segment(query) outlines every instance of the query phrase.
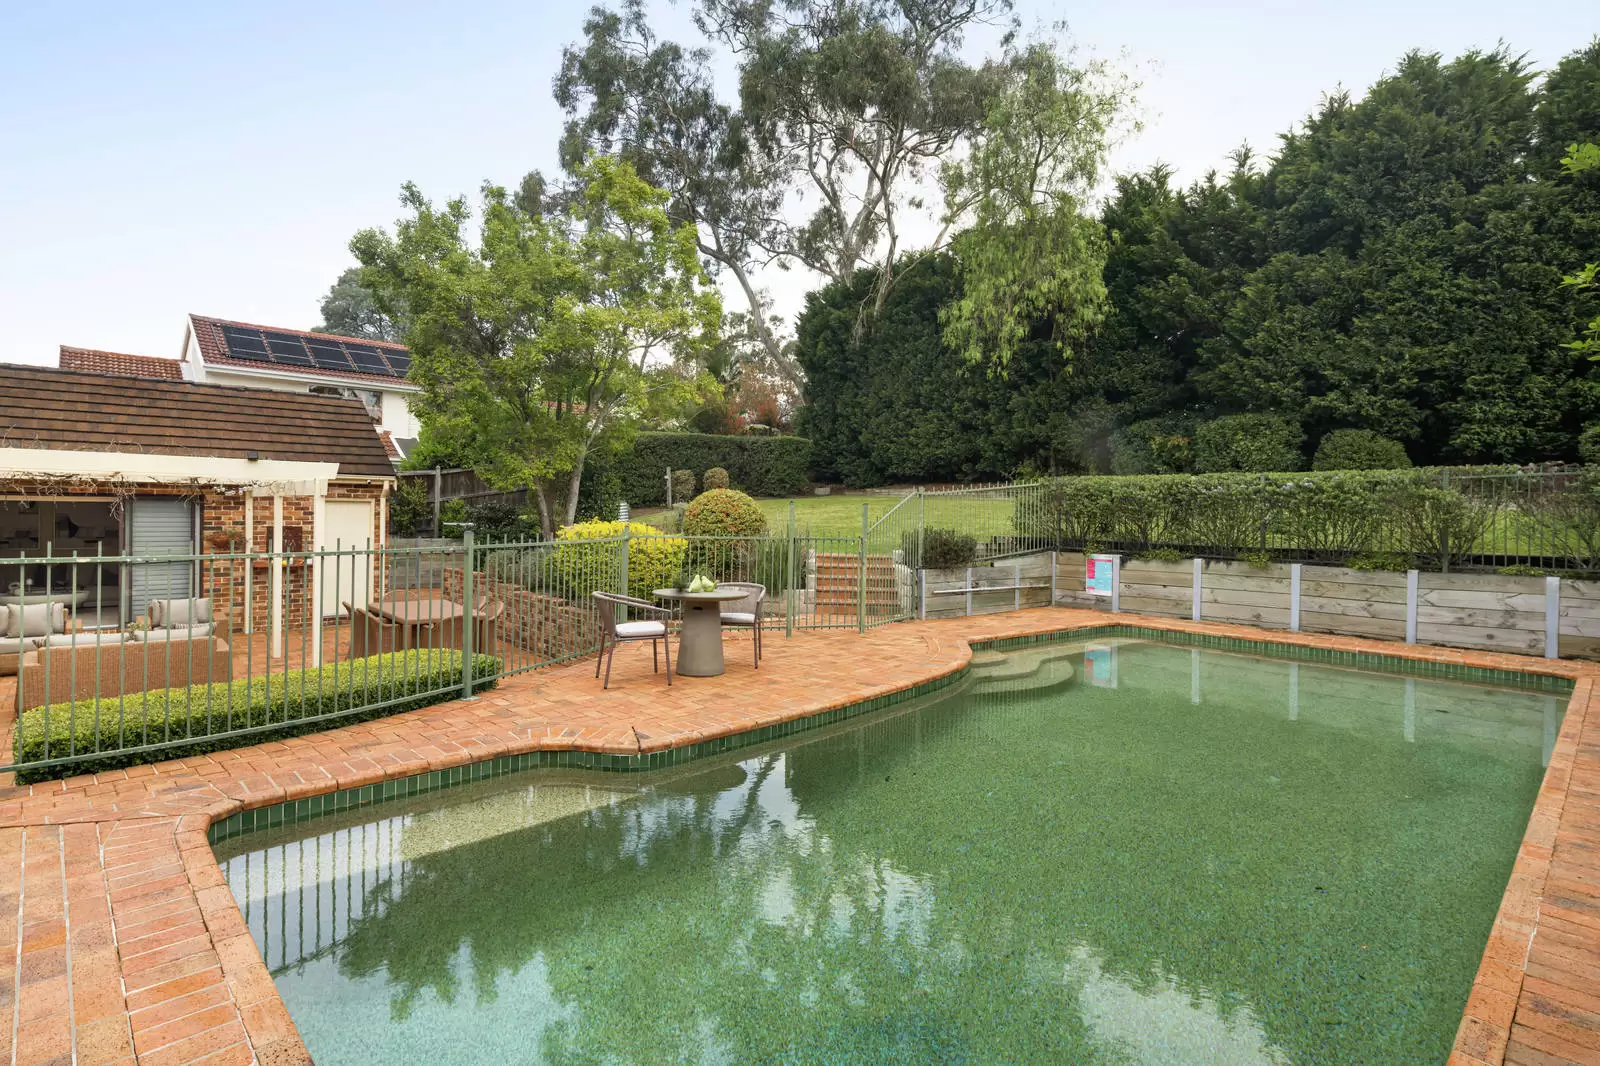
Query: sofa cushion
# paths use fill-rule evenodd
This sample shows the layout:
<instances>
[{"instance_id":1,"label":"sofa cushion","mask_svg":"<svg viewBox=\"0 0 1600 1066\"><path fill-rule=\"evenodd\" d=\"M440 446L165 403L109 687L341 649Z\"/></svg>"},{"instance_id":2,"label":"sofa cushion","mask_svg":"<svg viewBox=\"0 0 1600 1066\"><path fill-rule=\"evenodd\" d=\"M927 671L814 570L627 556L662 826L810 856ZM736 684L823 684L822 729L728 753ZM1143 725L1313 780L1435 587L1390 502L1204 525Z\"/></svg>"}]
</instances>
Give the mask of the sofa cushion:
<instances>
[{"instance_id":1,"label":"sofa cushion","mask_svg":"<svg viewBox=\"0 0 1600 1066\"><path fill-rule=\"evenodd\" d=\"M45 637L31 638L31 646L35 648L74 646L110 646L122 644L128 636L120 631L88 631L73 633L57 633Z\"/></svg>"},{"instance_id":2,"label":"sofa cushion","mask_svg":"<svg viewBox=\"0 0 1600 1066\"><path fill-rule=\"evenodd\" d=\"M150 602L147 609L147 616L151 627L174 628L212 622L212 606L209 598L155 600Z\"/></svg>"},{"instance_id":3,"label":"sofa cushion","mask_svg":"<svg viewBox=\"0 0 1600 1066\"><path fill-rule=\"evenodd\" d=\"M31 651L33 647L32 639L0 637L0 655L17 655L25 651Z\"/></svg>"},{"instance_id":4,"label":"sofa cushion","mask_svg":"<svg viewBox=\"0 0 1600 1066\"><path fill-rule=\"evenodd\" d=\"M5 622L0 636L12 638L43 636L66 629L65 604L58 602L21 605L15 604L5 604Z\"/></svg>"},{"instance_id":5,"label":"sofa cushion","mask_svg":"<svg viewBox=\"0 0 1600 1066\"><path fill-rule=\"evenodd\" d=\"M134 640L144 642L160 642L172 640L185 640L209 637L213 632L215 624L207 622L188 626L155 628L147 630L136 630L131 634Z\"/></svg>"}]
</instances>

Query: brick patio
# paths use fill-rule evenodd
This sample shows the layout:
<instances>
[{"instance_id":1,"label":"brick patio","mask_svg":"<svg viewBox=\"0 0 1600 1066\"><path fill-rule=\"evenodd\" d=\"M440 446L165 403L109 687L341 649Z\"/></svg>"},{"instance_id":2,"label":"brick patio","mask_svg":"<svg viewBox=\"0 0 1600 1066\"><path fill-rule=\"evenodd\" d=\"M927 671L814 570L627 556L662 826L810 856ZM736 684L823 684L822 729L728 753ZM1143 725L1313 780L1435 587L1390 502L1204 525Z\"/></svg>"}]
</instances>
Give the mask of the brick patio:
<instances>
[{"instance_id":1,"label":"brick patio","mask_svg":"<svg viewBox=\"0 0 1600 1066\"><path fill-rule=\"evenodd\" d=\"M611 690L602 691L589 661L513 678L483 696L308 736L199 757L0 791L0 947L17 961L0 976L0 998L14 1016L0 1036L16 1066L47 1063L304 1063L310 1061L238 911L206 839L207 826L235 811L533 750L654 751L725 736L870 698L962 669L971 640L1100 626L1112 619L1095 611L1043 608L1016 613L888 626L863 635L843 630L768 637L761 671L750 668L747 638L730 636L726 676L664 684L642 647L619 650ZM1600 712L1587 728L1598 665L1124 615L1117 623L1564 676L1577 684L1482 962L1448 1066L1600 1064Z\"/></svg>"}]
</instances>

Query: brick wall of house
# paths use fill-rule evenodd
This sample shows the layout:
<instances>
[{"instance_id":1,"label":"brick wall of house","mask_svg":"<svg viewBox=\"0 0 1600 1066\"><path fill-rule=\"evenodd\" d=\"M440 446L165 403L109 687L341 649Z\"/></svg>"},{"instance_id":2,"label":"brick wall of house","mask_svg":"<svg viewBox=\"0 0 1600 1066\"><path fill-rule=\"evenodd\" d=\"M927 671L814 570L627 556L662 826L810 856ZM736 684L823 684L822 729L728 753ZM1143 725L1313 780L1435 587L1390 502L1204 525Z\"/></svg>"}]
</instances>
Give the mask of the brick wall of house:
<instances>
[{"instance_id":1,"label":"brick wall of house","mask_svg":"<svg viewBox=\"0 0 1600 1066\"><path fill-rule=\"evenodd\" d=\"M196 550L203 555L225 556L245 551L264 554L270 550L274 503L269 495L255 496L252 544L243 545L247 497L243 489L201 488L178 486L140 486L131 493L137 497L184 497L199 503L201 542ZM198 594L211 597L214 612L224 630L235 630L243 626L247 593L246 571L251 573L248 599L255 627L266 628L269 610L269 571L267 561L222 558L200 562ZM310 567L293 563L284 568L284 618L286 626L295 627L308 623L315 604L309 584ZM311 550L316 543L313 525L314 499L310 496L287 496L282 499L286 550ZM54 499L128 497L128 486L86 482L65 486L57 484L37 486L32 493L25 484L11 487L21 495ZM327 499L373 500L373 544L383 542L384 484L336 483L329 485ZM130 605L129 617L143 616L145 604ZM382 574L383 567L374 564L374 574Z\"/></svg>"}]
</instances>

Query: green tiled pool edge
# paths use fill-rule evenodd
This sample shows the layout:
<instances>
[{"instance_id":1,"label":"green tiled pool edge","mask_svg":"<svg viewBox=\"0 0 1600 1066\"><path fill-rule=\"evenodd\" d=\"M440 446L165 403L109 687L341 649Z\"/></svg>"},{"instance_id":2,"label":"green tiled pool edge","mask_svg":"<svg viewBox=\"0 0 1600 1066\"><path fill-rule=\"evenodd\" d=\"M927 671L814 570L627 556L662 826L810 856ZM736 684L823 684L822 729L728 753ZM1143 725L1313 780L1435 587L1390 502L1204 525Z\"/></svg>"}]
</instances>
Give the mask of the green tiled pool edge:
<instances>
[{"instance_id":1,"label":"green tiled pool edge","mask_svg":"<svg viewBox=\"0 0 1600 1066\"><path fill-rule=\"evenodd\" d=\"M531 769L546 768L633 772L657 770L783 738L887 708L939 691L961 680L968 673L965 666L941 676L863 701L712 740L654 752L629 755L573 750L541 750L506 756L238 812L211 824L206 835L213 846L244 834ZM1495 685L1533 691L1570 692L1575 684L1570 678L1281 643L1269 640L1252 640L1120 624L1108 624L970 642L973 650L1007 651L1044 644L1101 639L1141 639L1167 644L1448 681Z\"/></svg>"}]
</instances>

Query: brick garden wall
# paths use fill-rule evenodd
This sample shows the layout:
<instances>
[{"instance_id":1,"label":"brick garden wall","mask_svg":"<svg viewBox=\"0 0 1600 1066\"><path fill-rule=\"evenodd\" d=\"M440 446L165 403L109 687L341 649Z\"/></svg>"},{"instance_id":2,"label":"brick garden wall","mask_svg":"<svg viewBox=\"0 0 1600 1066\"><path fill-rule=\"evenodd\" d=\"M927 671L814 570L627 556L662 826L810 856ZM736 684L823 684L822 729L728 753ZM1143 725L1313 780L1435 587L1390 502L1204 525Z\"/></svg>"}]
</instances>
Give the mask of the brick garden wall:
<instances>
[{"instance_id":1,"label":"brick garden wall","mask_svg":"<svg viewBox=\"0 0 1600 1066\"><path fill-rule=\"evenodd\" d=\"M569 601L533 592L512 583L490 578L483 572L473 571L475 599L504 602L505 610L497 624L501 642L528 652L538 661L547 661L584 653L597 646L597 617L592 609L575 605ZM446 598L459 600L463 593L463 570L459 567L445 567L443 571L443 593ZM509 670L519 665L513 659L505 664Z\"/></svg>"}]
</instances>

